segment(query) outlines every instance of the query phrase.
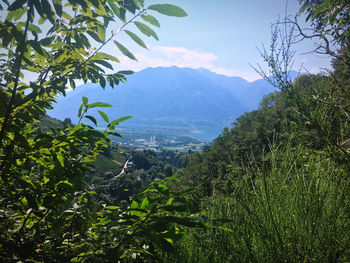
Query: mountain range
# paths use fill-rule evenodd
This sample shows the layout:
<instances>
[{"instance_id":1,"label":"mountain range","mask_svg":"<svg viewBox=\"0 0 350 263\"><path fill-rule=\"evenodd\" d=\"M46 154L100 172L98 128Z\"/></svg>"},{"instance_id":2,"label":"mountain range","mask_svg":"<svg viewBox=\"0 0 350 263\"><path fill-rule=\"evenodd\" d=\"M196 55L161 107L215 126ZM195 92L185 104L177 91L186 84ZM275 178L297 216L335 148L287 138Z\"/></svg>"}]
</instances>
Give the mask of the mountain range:
<instances>
[{"instance_id":1,"label":"mountain range","mask_svg":"<svg viewBox=\"0 0 350 263\"><path fill-rule=\"evenodd\" d=\"M147 68L128 77L128 81L113 89L108 86L103 90L99 84L87 83L78 87L74 90L67 93L66 97L58 97L53 110L48 111L49 116L62 120L69 117L75 124L78 120L77 114L83 95L89 99L89 103L98 101L112 104L115 107L103 109L112 120L127 115L133 115L132 119L122 123L120 127L132 127L136 129L153 129L181 130L183 134L205 140L211 140L219 135L223 128L231 125L237 117L243 113L257 108L263 96L275 90L275 88L262 79L253 82L249 82L239 77L231 77L220 75L205 69L196 69L171 67L161 68ZM92 115L98 119L99 123L103 122L96 112Z\"/></svg>"}]
</instances>

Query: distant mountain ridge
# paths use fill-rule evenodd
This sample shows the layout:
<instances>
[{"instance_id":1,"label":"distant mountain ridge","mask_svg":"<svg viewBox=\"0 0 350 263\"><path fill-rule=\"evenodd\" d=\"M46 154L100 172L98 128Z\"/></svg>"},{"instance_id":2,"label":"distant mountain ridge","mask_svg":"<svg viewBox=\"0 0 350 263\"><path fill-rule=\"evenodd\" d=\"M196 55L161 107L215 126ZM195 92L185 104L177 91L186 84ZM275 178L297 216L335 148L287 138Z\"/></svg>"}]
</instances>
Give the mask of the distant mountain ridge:
<instances>
[{"instance_id":1,"label":"distant mountain ridge","mask_svg":"<svg viewBox=\"0 0 350 263\"><path fill-rule=\"evenodd\" d=\"M73 122L77 122L77 114L81 101L82 96L88 97L89 102L101 101L113 104L114 108L105 108L104 111L113 119L127 115L135 116L123 124L123 126L146 127L150 129L162 127L181 129L189 136L193 136L202 139L210 140L218 136L224 127L229 126L237 117L243 113L257 108L263 96L276 89L264 80L249 82L239 77L230 77L217 74L205 69L198 69L169 67L167 68L148 68L129 76L127 82L113 89L107 86L104 91L98 84L88 83L78 87L74 91L68 92L66 97L59 97L53 110L49 111L48 115L62 120L67 117L71 118ZM101 121L97 114L93 114Z\"/></svg>"}]
</instances>

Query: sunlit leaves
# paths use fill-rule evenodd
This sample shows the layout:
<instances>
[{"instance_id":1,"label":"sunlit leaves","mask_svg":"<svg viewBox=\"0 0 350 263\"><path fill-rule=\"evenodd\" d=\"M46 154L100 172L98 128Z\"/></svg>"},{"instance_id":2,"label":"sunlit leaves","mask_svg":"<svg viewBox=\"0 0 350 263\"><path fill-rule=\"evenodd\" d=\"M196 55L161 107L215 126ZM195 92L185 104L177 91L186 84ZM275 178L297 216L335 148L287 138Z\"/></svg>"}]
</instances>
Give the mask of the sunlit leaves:
<instances>
[{"instance_id":1,"label":"sunlit leaves","mask_svg":"<svg viewBox=\"0 0 350 263\"><path fill-rule=\"evenodd\" d=\"M157 19L151 15L146 15L142 14L141 17L144 21L148 22L153 25L157 27L160 27L160 25Z\"/></svg>"},{"instance_id":2,"label":"sunlit leaves","mask_svg":"<svg viewBox=\"0 0 350 263\"><path fill-rule=\"evenodd\" d=\"M72 20L72 16L65 12L64 13L63 11L61 16L69 21Z\"/></svg>"},{"instance_id":3,"label":"sunlit leaves","mask_svg":"<svg viewBox=\"0 0 350 263\"><path fill-rule=\"evenodd\" d=\"M93 60L93 62L101 65L111 70L113 70L113 66L109 63L104 60Z\"/></svg>"},{"instance_id":4,"label":"sunlit leaves","mask_svg":"<svg viewBox=\"0 0 350 263\"><path fill-rule=\"evenodd\" d=\"M83 116L88 119L94 123L95 125L96 126L97 126L97 122L95 118L93 117L94 116L88 115Z\"/></svg>"},{"instance_id":5,"label":"sunlit leaves","mask_svg":"<svg viewBox=\"0 0 350 263\"><path fill-rule=\"evenodd\" d=\"M98 107L113 107L111 104L99 102L94 102L96 103L92 103L88 105L87 104L87 109Z\"/></svg>"},{"instance_id":6,"label":"sunlit leaves","mask_svg":"<svg viewBox=\"0 0 350 263\"><path fill-rule=\"evenodd\" d=\"M187 14L184 10L179 7L169 4L156 4L148 7L149 10L153 10L165 15L179 17L183 17L187 16Z\"/></svg>"},{"instance_id":7,"label":"sunlit leaves","mask_svg":"<svg viewBox=\"0 0 350 263\"><path fill-rule=\"evenodd\" d=\"M57 14L57 15L61 17L63 12L62 4L62 0L53 0L54 7Z\"/></svg>"},{"instance_id":8,"label":"sunlit leaves","mask_svg":"<svg viewBox=\"0 0 350 263\"><path fill-rule=\"evenodd\" d=\"M86 106L87 106L88 102L88 98L84 96L82 97L83 105Z\"/></svg>"},{"instance_id":9,"label":"sunlit leaves","mask_svg":"<svg viewBox=\"0 0 350 263\"><path fill-rule=\"evenodd\" d=\"M134 33L130 31L126 30L125 31L129 36L132 40L133 40L139 45L142 47L147 49L147 46L146 45L140 37L139 37Z\"/></svg>"},{"instance_id":10,"label":"sunlit leaves","mask_svg":"<svg viewBox=\"0 0 350 263\"><path fill-rule=\"evenodd\" d=\"M118 48L123 54L124 55L128 57L133 60L137 61L136 57L130 52L127 48L117 41L114 41L115 44Z\"/></svg>"},{"instance_id":11,"label":"sunlit leaves","mask_svg":"<svg viewBox=\"0 0 350 263\"><path fill-rule=\"evenodd\" d=\"M130 75L134 73L134 71L129 70L126 70L122 71L118 71L118 74L126 75Z\"/></svg>"},{"instance_id":12,"label":"sunlit leaves","mask_svg":"<svg viewBox=\"0 0 350 263\"><path fill-rule=\"evenodd\" d=\"M119 59L113 56L103 52L98 52L94 55L93 60L108 60L118 63L120 62Z\"/></svg>"},{"instance_id":13,"label":"sunlit leaves","mask_svg":"<svg viewBox=\"0 0 350 263\"><path fill-rule=\"evenodd\" d=\"M99 26L97 26L97 34L99 39L103 42L105 42L105 32L104 28L103 28Z\"/></svg>"},{"instance_id":14,"label":"sunlit leaves","mask_svg":"<svg viewBox=\"0 0 350 263\"><path fill-rule=\"evenodd\" d=\"M7 10L9 11L13 11L23 8L23 7L27 1L28 0L17 0L15 1L9 6Z\"/></svg>"},{"instance_id":15,"label":"sunlit leaves","mask_svg":"<svg viewBox=\"0 0 350 263\"><path fill-rule=\"evenodd\" d=\"M101 111L99 109L98 112L103 119L106 123L109 123L109 119L107 115L105 115L107 114Z\"/></svg>"},{"instance_id":16,"label":"sunlit leaves","mask_svg":"<svg viewBox=\"0 0 350 263\"><path fill-rule=\"evenodd\" d=\"M102 36L98 34L95 33L95 31L88 31L87 33L96 41L100 43L103 43L104 42L103 37L104 37L102 34Z\"/></svg>"},{"instance_id":17,"label":"sunlit leaves","mask_svg":"<svg viewBox=\"0 0 350 263\"><path fill-rule=\"evenodd\" d=\"M27 10L27 6L24 6L26 7L16 9L12 11L9 11L7 14L6 20L7 20L11 21L12 19L16 21L17 21L25 14Z\"/></svg>"},{"instance_id":18,"label":"sunlit leaves","mask_svg":"<svg viewBox=\"0 0 350 263\"><path fill-rule=\"evenodd\" d=\"M141 32L147 36L152 36L154 39L159 40L158 36L156 34L151 28L144 24L140 22L136 22L138 21L134 22L134 23Z\"/></svg>"},{"instance_id":19,"label":"sunlit leaves","mask_svg":"<svg viewBox=\"0 0 350 263\"><path fill-rule=\"evenodd\" d=\"M160 217L160 213L169 211L158 209L158 203L164 200L145 196L140 200L134 200L138 208L111 206L106 206L104 210L99 204L88 202L92 191L88 191L83 187L89 187L84 180L87 172L93 169L92 161L112 143L107 136L121 136L114 127L132 117L126 116L110 121L106 113L98 109L112 106L102 102L90 102L84 95L77 113L78 123L53 121L41 127L47 109L51 109L57 96L65 93L66 89L75 87L80 80L98 83L104 88L108 84L112 87L126 81L126 76L133 73L127 70L106 75L105 70L113 70L113 63L119 63L119 59L102 49L113 37L107 38L106 29L111 21L124 24L120 28L139 45L146 48L146 45L138 35L126 29L133 21L142 34L158 39L157 35L149 26L137 21L142 19L153 26L159 27L158 21L152 15L144 15L143 0L91 0L64 1L60 0L15 0L10 4L7 0L3 0L0 9L7 8L7 13L1 17L0 28L0 41L2 50L0 59L2 87L0 94L0 114L1 129L0 142L0 181L2 192L0 207L1 213L7 225L1 227L2 246L0 246L0 255L14 261L43 262L49 261L72 262L90 261L90 256L101 255L108 260L109 247L114 249L113 262L133 249L147 254L147 249L141 246L146 236L158 245L171 243L172 238L169 233L176 233L170 222L161 222L155 216ZM121 42L114 42L123 55L135 60L135 56ZM36 79L26 84L24 72L28 72ZM101 132L98 121L103 118L105 130ZM167 233L156 233L160 228L169 229ZM10 116L7 123L3 125L4 115ZM128 241L123 246L120 242L123 238ZM167 192L160 185L158 191Z\"/></svg>"},{"instance_id":20,"label":"sunlit leaves","mask_svg":"<svg viewBox=\"0 0 350 263\"><path fill-rule=\"evenodd\" d=\"M114 125L119 125L119 123L127 120L133 117L131 116L126 116L121 118L120 118L112 121L108 126L111 127L116 126Z\"/></svg>"},{"instance_id":21,"label":"sunlit leaves","mask_svg":"<svg viewBox=\"0 0 350 263\"><path fill-rule=\"evenodd\" d=\"M111 0L107 0L107 1L109 5L113 11L115 15L119 16L120 15L120 11L116 4Z\"/></svg>"}]
</instances>

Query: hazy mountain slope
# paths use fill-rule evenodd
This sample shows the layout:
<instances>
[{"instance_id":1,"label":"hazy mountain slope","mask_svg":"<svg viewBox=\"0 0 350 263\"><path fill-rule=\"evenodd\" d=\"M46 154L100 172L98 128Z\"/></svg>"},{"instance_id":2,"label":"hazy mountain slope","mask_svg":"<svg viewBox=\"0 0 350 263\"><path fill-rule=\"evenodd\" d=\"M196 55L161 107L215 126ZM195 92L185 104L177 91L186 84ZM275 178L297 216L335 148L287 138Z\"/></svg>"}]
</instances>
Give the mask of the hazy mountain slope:
<instances>
[{"instance_id":1,"label":"hazy mountain slope","mask_svg":"<svg viewBox=\"0 0 350 263\"><path fill-rule=\"evenodd\" d=\"M54 109L48 114L59 119L72 118L73 122L77 121L76 114L81 103L81 96L89 97L89 102L100 101L112 104L114 108L105 109L106 113L113 119L126 115L135 116L122 125L130 125L147 127L160 126L183 128L194 134L200 134L207 139L216 137L225 126L229 126L239 115L246 111L256 108L263 95L273 90L265 81L250 83L241 78L218 75L207 70L172 67L168 68L149 68L130 76L127 83L121 85L114 89L108 87L104 90L96 84L88 83L77 88L73 92L68 92L66 98L58 98Z\"/></svg>"}]
</instances>

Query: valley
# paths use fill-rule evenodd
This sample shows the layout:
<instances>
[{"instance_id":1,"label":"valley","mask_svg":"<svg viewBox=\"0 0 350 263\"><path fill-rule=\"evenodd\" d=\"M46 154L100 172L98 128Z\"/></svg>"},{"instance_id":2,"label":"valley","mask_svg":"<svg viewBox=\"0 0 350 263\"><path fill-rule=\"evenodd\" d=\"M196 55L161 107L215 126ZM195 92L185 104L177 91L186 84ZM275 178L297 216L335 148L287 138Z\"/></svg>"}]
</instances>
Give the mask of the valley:
<instances>
[{"instance_id":1,"label":"valley","mask_svg":"<svg viewBox=\"0 0 350 263\"><path fill-rule=\"evenodd\" d=\"M48 111L49 116L62 120L68 117L75 123L79 120L76 115L82 102L82 96L87 97L90 102L105 102L110 104L114 107L103 109L110 119L115 119L125 116L134 116L127 121L122 123L119 127L128 131L150 131L155 134L164 134L172 136L187 136L203 141L210 141L217 137L225 127L231 127L233 121L243 113L258 108L260 101L264 96L276 89L263 79L252 82L248 82L242 78L220 75L205 69L196 69L172 67L165 68L148 68L130 75L126 82L113 89L107 85L103 90L99 84L87 83L67 93L66 97L58 97L53 109ZM91 110L90 114L96 118L99 126L103 126L103 120L96 111Z\"/></svg>"}]
</instances>

